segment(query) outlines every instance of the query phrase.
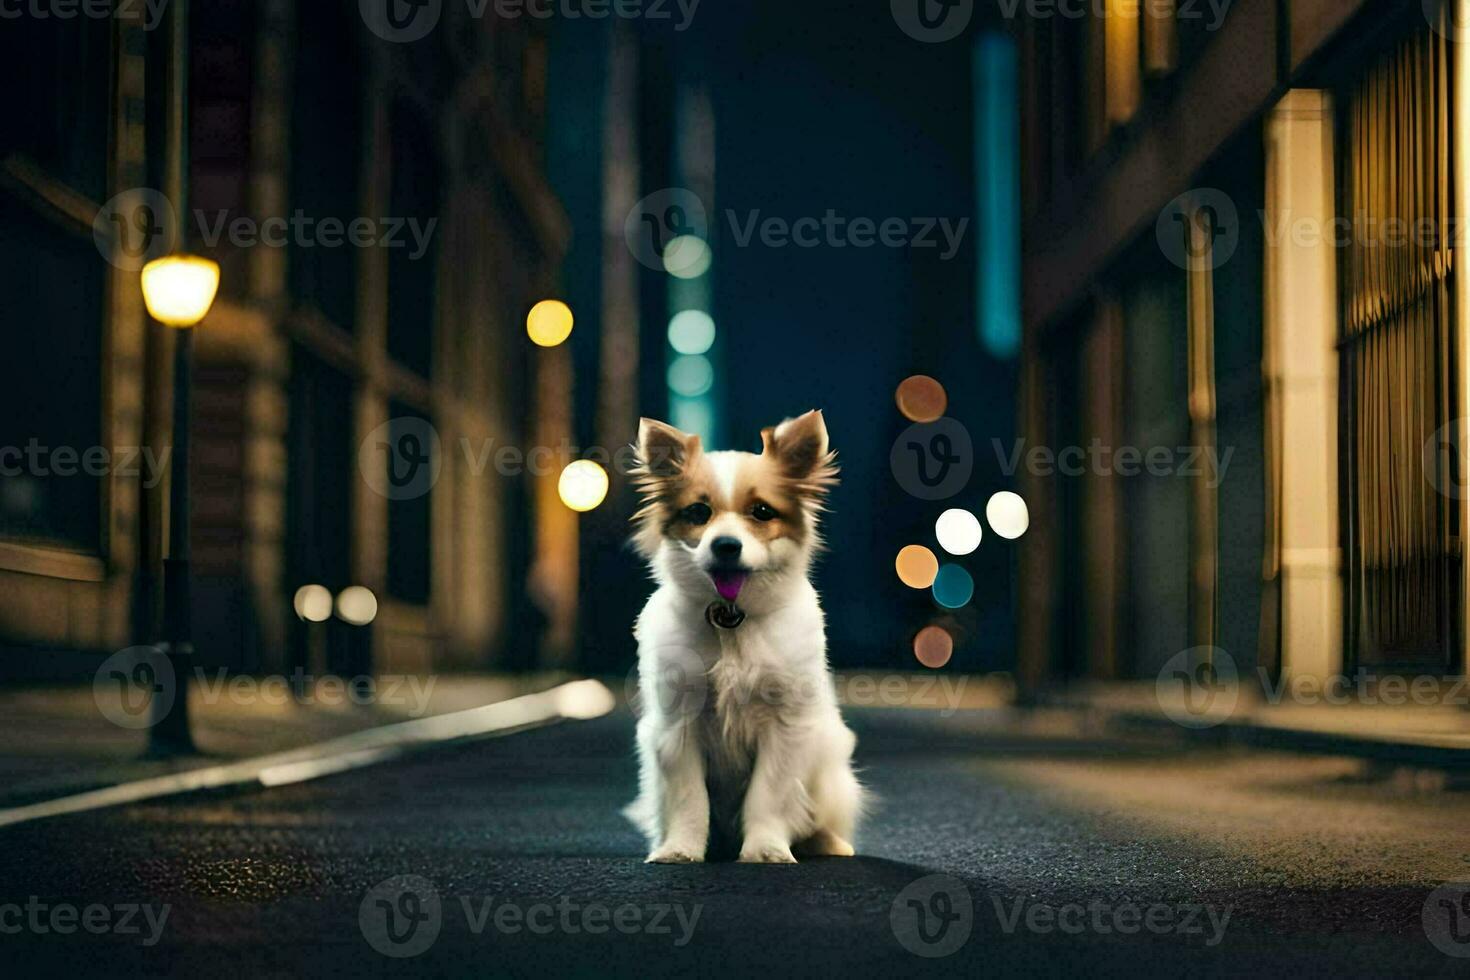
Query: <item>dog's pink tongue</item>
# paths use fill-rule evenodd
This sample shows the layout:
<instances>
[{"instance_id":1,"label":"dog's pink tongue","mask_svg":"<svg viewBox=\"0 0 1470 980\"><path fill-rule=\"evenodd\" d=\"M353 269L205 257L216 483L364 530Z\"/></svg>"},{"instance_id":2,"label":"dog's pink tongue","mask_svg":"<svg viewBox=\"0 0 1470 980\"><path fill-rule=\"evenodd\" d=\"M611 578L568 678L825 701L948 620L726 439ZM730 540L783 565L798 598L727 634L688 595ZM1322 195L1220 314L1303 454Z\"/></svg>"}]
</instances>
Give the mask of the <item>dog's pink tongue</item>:
<instances>
[{"instance_id":1,"label":"dog's pink tongue","mask_svg":"<svg viewBox=\"0 0 1470 980\"><path fill-rule=\"evenodd\" d=\"M716 588L722 599L728 602L734 602L738 597L740 592L748 577L748 572L716 572L711 575Z\"/></svg>"}]
</instances>

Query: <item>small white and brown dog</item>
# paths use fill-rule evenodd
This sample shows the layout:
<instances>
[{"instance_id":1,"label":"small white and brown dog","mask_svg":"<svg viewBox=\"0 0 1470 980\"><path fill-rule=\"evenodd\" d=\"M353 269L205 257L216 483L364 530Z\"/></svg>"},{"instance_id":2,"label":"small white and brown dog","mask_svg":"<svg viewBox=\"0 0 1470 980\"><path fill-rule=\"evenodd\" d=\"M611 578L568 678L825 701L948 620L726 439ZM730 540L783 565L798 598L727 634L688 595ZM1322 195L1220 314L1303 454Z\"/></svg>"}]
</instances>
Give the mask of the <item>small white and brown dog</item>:
<instances>
[{"instance_id":1,"label":"small white and brown dog","mask_svg":"<svg viewBox=\"0 0 1470 980\"><path fill-rule=\"evenodd\" d=\"M636 516L635 546L648 561L658 586L636 623L642 713L636 733L641 769L639 798L625 811L649 839L649 863L683 863L736 854L744 862L793 863L797 856L848 855L864 795L850 764L856 737L843 723L828 667L823 613L808 574L819 540L816 521L837 474L822 413L813 411L762 432L763 453L703 452L700 438L654 420L641 420L635 476L645 504Z\"/></svg>"}]
</instances>

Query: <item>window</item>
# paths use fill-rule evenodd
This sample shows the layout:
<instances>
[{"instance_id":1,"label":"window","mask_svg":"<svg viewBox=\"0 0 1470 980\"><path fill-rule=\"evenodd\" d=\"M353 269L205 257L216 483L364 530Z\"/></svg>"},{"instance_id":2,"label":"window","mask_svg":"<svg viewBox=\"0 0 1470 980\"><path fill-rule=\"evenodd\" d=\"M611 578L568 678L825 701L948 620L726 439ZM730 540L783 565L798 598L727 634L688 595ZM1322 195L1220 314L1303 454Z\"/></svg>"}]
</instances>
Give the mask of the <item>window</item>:
<instances>
[{"instance_id":1,"label":"window","mask_svg":"<svg viewBox=\"0 0 1470 980\"><path fill-rule=\"evenodd\" d=\"M390 500L388 504L388 591L394 597L408 602L424 604L430 597L432 542L431 507L432 492L417 496ZM415 420L430 422L425 415L402 403L392 402L390 406L390 418L394 420ZM389 440L397 445L399 436L395 432ZM393 466L392 457L385 457L385 465Z\"/></svg>"},{"instance_id":2,"label":"window","mask_svg":"<svg viewBox=\"0 0 1470 980\"><path fill-rule=\"evenodd\" d=\"M1438 468L1449 461L1425 449L1455 413L1459 368L1452 337L1455 322L1449 216L1453 214L1449 42L1427 28L1374 64L1343 100L1340 211L1352 233L1340 253L1342 454L1349 666L1403 670L1451 669L1459 635L1461 562L1454 546L1460 535L1456 502L1435 489L1446 485Z\"/></svg>"},{"instance_id":3,"label":"window","mask_svg":"<svg viewBox=\"0 0 1470 980\"><path fill-rule=\"evenodd\" d=\"M297 21L289 197L294 211L298 210L315 222L336 218L346 226L363 213L360 173L364 150L362 68L356 4L349 6L331 0L296 3ZM302 307L313 310L349 333L355 329L359 250L345 241L336 247L291 245L289 264L290 287L294 300Z\"/></svg>"},{"instance_id":4,"label":"window","mask_svg":"<svg viewBox=\"0 0 1470 980\"><path fill-rule=\"evenodd\" d=\"M0 394L0 537L94 553L102 551L103 467L96 463L102 442L102 349L108 267L93 241L91 219L107 196L112 86L112 20L75 17L9 19L0 33L0 78L12 95L0 110L0 289L6 297L7 361L15 368Z\"/></svg>"},{"instance_id":5,"label":"window","mask_svg":"<svg viewBox=\"0 0 1470 980\"><path fill-rule=\"evenodd\" d=\"M437 241L440 192L436 133L414 105L401 98L395 104L392 117L392 165L389 218L406 223L397 247L389 248L389 298L387 346L390 357L427 379L432 373L436 308Z\"/></svg>"}]
</instances>

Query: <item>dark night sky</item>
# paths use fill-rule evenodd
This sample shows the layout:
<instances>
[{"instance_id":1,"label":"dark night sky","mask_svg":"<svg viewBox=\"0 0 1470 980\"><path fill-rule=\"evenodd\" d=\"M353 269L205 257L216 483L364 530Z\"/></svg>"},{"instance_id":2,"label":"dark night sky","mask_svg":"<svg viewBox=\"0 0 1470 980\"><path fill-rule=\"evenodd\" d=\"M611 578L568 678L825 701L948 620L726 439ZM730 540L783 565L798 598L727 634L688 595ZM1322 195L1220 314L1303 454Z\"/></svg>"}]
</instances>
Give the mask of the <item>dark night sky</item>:
<instances>
[{"instance_id":1,"label":"dark night sky","mask_svg":"<svg viewBox=\"0 0 1470 980\"><path fill-rule=\"evenodd\" d=\"M964 41L923 45L900 32L883 2L704 3L685 33L644 27L645 38L668 51L681 74L706 81L713 99L717 136L713 311L723 337L721 406L730 449L759 449L759 428L815 406L824 409L845 474L825 527L831 552L816 575L829 614L834 663L911 666L907 640L935 612L927 594L910 593L893 576L893 556L906 543L933 544L932 522L947 505L982 511L989 492L1002 488L989 437L1011 438L1013 407L1010 369L987 359L975 339L973 227L952 260L939 261L937 249L739 246L728 217L822 218L830 208L843 218L973 219L970 46ZM943 504L917 501L899 489L888 468L889 448L906 423L894 407L893 390L909 373L931 373L947 385L953 414L969 426L980 454L970 491ZM1011 544L989 536L979 553L964 561L977 579L977 605L958 616L960 633L978 644L962 644L954 665L972 669L1009 665ZM580 229L595 216L573 214Z\"/></svg>"}]
</instances>

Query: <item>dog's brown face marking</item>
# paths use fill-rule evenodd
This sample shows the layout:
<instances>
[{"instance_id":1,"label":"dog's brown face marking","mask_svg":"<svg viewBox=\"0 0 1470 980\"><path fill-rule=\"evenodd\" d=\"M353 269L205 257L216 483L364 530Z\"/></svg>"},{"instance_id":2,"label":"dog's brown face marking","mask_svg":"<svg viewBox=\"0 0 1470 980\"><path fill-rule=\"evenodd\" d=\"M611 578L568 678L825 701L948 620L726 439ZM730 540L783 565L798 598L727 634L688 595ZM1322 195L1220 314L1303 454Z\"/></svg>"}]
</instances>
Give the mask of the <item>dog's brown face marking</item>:
<instances>
[{"instance_id":1,"label":"dog's brown face marking","mask_svg":"<svg viewBox=\"0 0 1470 980\"><path fill-rule=\"evenodd\" d=\"M666 487L669 495L658 500L658 522L663 535L696 547L710 524L727 514L739 515L748 533L757 539L769 542L784 537L803 543L809 532L808 523L801 503L789 490L779 471L766 457L743 454L720 455L718 463L708 455L701 454L690 466Z\"/></svg>"},{"instance_id":2,"label":"dog's brown face marking","mask_svg":"<svg viewBox=\"0 0 1470 980\"><path fill-rule=\"evenodd\" d=\"M764 451L759 455L743 453L704 454L698 438L661 423L645 419L640 429L639 451L640 467L634 472L645 503L634 519L639 528L634 540L647 556L653 553L661 537L680 541L693 548L701 542L709 524L729 514L738 515L747 534L768 544L783 537L804 545L814 533L812 512L819 510L837 475L833 455L827 451L826 430L820 414L815 412L763 432Z\"/></svg>"}]
</instances>

